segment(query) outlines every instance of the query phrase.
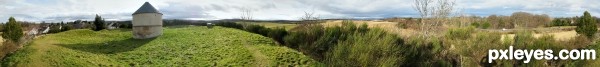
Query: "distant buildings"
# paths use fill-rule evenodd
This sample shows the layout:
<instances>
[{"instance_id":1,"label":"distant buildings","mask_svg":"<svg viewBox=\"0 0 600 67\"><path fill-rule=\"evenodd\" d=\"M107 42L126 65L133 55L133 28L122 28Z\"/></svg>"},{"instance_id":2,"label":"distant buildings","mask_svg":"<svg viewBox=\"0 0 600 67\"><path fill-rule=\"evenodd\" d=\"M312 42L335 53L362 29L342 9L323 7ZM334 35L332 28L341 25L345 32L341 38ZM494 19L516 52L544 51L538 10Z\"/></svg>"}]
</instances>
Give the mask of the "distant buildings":
<instances>
[{"instance_id":1,"label":"distant buildings","mask_svg":"<svg viewBox=\"0 0 600 67\"><path fill-rule=\"evenodd\" d=\"M162 20L162 16L163 14L161 13L156 9L148 2L145 2L137 11L132 14L133 16L132 24L133 34L135 39L142 39L153 38L161 35L162 33L162 24L163 26Z\"/></svg>"}]
</instances>

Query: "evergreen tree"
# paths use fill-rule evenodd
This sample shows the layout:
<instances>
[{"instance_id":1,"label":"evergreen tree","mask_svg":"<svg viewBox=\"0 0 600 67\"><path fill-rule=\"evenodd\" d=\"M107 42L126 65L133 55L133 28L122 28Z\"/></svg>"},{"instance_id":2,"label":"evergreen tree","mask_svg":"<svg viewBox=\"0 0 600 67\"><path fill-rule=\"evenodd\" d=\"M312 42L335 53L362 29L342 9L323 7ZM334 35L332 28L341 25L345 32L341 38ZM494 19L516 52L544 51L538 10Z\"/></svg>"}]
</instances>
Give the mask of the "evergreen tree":
<instances>
[{"instance_id":1,"label":"evergreen tree","mask_svg":"<svg viewBox=\"0 0 600 67\"><path fill-rule=\"evenodd\" d=\"M94 22L94 26L93 30L95 31L99 31L106 28L105 27L104 24L105 26L104 21L103 19L102 21L102 18L100 16L96 15Z\"/></svg>"},{"instance_id":2,"label":"evergreen tree","mask_svg":"<svg viewBox=\"0 0 600 67\"><path fill-rule=\"evenodd\" d=\"M9 20L4 27L5 31L2 35L3 38L8 39L14 42L18 42L19 40L23 35L23 31L20 24L12 17L10 17Z\"/></svg>"},{"instance_id":3,"label":"evergreen tree","mask_svg":"<svg viewBox=\"0 0 600 67\"><path fill-rule=\"evenodd\" d=\"M588 11L585 11L583 16L579 19L576 30L577 33L580 34L587 36L588 38L592 38L597 31L597 29L596 20L592 17Z\"/></svg>"}]
</instances>

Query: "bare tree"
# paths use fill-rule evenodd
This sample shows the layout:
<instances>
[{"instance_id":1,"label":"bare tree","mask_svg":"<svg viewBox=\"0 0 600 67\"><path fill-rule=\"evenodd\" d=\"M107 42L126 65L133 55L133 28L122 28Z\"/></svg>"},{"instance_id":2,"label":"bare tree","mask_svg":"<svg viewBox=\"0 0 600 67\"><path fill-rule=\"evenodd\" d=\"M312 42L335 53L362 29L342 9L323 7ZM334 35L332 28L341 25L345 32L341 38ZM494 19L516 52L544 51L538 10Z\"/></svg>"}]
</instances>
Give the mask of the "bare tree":
<instances>
[{"instance_id":1,"label":"bare tree","mask_svg":"<svg viewBox=\"0 0 600 67\"><path fill-rule=\"evenodd\" d=\"M316 20L319 18L315 16L314 17L314 12L306 12L305 10L304 15L301 19L302 20Z\"/></svg>"},{"instance_id":2,"label":"bare tree","mask_svg":"<svg viewBox=\"0 0 600 67\"><path fill-rule=\"evenodd\" d=\"M315 13L314 8L313 10L306 12L308 11L304 11L304 16L303 16L299 19L307 23L315 23L320 20L320 17L315 15Z\"/></svg>"},{"instance_id":3,"label":"bare tree","mask_svg":"<svg viewBox=\"0 0 600 67\"><path fill-rule=\"evenodd\" d=\"M453 11L455 3L455 1L453 0L414 0L415 2L413 6L413 7L419 14L421 18L420 22L421 24L421 32L425 35L422 37L426 37L433 33L436 33L437 29L438 31L439 26L444 25L441 23L447 22L448 20L448 18Z\"/></svg>"},{"instance_id":4,"label":"bare tree","mask_svg":"<svg viewBox=\"0 0 600 67\"><path fill-rule=\"evenodd\" d=\"M243 10L242 8L242 13L240 17L240 19L245 20L253 20L253 16L251 10L246 8L244 8Z\"/></svg>"},{"instance_id":5,"label":"bare tree","mask_svg":"<svg viewBox=\"0 0 600 67\"><path fill-rule=\"evenodd\" d=\"M436 4L438 5L434 6L434 12L430 12L434 14L431 16L433 16L435 21L433 25L436 26L440 26L442 22L447 22L447 18L449 17L452 12L453 11L455 2L452 0L437 0Z\"/></svg>"},{"instance_id":6,"label":"bare tree","mask_svg":"<svg viewBox=\"0 0 600 67\"><path fill-rule=\"evenodd\" d=\"M420 15L420 19L419 22L421 26L420 25L420 30L423 31L426 29L424 28L426 23L425 24L425 19L429 17L431 8L430 5L433 1L434 0L414 0L415 3L413 7L419 14ZM426 33L428 32L423 32Z\"/></svg>"}]
</instances>

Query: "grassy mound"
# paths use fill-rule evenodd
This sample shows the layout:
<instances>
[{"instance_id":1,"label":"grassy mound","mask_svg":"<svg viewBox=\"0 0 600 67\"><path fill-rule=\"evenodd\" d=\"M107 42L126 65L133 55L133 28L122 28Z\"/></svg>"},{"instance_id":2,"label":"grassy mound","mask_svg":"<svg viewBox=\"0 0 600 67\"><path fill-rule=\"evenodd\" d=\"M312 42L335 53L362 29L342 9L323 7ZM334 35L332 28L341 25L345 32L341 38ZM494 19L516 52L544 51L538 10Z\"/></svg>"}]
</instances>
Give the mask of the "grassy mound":
<instances>
[{"instance_id":1,"label":"grassy mound","mask_svg":"<svg viewBox=\"0 0 600 67\"><path fill-rule=\"evenodd\" d=\"M48 66L84 67L93 66L185 66L310 66L319 65L320 63L309 58L294 50L280 46L276 46L276 42L269 38L239 30L229 28L217 27L209 29L205 27L193 26L184 26L182 27L171 27L163 29L163 35L153 39L137 40L139 39L132 39L132 35L130 30L105 30L96 32L89 30L74 30L55 34L51 34L35 40L34 42L4 60L1 66L29 66L33 67Z\"/></svg>"}]
</instances>

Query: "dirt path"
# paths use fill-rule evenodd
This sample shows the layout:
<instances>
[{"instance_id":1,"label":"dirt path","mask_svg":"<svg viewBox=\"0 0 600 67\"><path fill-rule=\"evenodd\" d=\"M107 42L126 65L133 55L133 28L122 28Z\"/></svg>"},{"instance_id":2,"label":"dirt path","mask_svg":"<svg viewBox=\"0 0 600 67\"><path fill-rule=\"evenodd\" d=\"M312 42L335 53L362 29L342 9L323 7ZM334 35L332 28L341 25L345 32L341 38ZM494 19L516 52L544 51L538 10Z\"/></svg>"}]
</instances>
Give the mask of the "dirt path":
<instances>
[{"instance_id":1,"label":"dirt path","mask_svg":"<svg viewBox=\"0 0 600 67\"><path fill-rule=\"evenodd\" d=\"M33 44L27 46L31 46L28 48L36 49L36 50L29 54L30 58L28 58L29 61L28 65L19 65L17 66L34 67L38 67L51 66L51 64L47 63L47 60L44 60L44 54L48 54L46 53L51 50L48 49L53 48L57 48L57 46L51 44L55 44L56 43L52 41L42 40L35 40L35 42L33 42Z\"/></svg>"},{"instance_id":2,"label":"dirt path","mask_svg":"<svg viewBox=\"0 0 600 67\"><path fill-rule=\"evenodd\" d=\"M244 47L250 51L251 53L252 51L252 55L255 61L254 62L255 66L258 67L265 67L270 66L269 63L270 65L270 61L266 55L262 55L264 54L262 53L257 49L253 46L246 43L245 43ZM248 41L243 41L246 42Z\"/></svg>"}]
</instances>

